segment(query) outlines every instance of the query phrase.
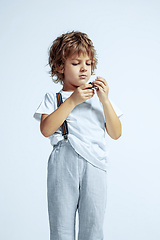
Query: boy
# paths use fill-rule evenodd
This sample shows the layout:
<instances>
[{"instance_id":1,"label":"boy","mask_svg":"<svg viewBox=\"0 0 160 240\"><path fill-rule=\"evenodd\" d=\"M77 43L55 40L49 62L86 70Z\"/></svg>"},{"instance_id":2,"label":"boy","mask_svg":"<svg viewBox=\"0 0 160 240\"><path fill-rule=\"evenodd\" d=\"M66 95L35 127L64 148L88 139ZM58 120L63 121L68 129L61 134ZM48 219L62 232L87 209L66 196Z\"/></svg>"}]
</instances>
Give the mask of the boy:
<instances>
[{"instance_id":1,"label":"boy","mask_svg":"<svg viewBox=\"0 0 160 240\"><path fill-rule=\"evenodd\" d=\"M63 102L59 107L55 93L47 93L39 107L34 115L35 119L40 120L40 129L42 134L50 139L53 150L49 158L48 165L48 177L47 181L48 199L48 205L50 228L50 240L75 240L75 219L77 209L79 214L79 225L78 240L103 240L103 224L106 205L106 152L105 133L107 132L111 138L118 139L121 135L121 124L118 117L123 113L115 106L113 108L108 96L109 87L105 79L98 76L92 84L87 84L97 65L96 53L92 42L85 33L71 31L62 35L54 41L50 49L49 56L49 64L51 68L51 75L55 82L59 82L64 86L60 92ZM61 129L60 127L65 120L67 121L68 131L67 141L63 138ZM93 86L97 87L96 91Z\"/></svg>"}]
</instances>

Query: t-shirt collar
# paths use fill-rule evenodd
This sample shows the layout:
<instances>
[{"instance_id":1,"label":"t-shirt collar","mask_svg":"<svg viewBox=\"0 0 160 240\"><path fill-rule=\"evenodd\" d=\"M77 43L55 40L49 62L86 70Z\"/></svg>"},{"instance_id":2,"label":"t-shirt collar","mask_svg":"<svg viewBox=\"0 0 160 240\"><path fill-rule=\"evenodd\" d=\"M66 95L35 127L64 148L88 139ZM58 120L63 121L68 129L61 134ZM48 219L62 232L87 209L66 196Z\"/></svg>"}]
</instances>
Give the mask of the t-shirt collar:
<instances>
[{"instance_id":1,"label":"t-shirt collar","mask_svg":"<svg viewBox=\"0 0 160 240\"><path fill-rule=\"evenodd\" d=\"M64 92L61 88L60 93L65 97L70 97L70 95L75 91L69 91L71 92L65 91Z\"/></svg>"}]
</instances>

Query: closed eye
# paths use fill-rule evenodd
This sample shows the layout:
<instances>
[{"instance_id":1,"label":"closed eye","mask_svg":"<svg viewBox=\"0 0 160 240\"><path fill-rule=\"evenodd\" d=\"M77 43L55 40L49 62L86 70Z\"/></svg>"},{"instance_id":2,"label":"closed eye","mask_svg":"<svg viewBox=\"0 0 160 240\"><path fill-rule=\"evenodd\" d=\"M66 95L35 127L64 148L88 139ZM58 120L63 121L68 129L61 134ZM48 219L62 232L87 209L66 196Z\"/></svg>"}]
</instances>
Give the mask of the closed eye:
<instances>
[{"instance_id":1,"label":"closed eye","mask_svg":"<svg viewBox=\"0 0 160 240\"><path fill-rule=\"evenodd\" d=\"M76 66L81 63L72 63L73 66ZM89 66L92 64L87 62L86 65Z\"/></svg>"}]
</instances>

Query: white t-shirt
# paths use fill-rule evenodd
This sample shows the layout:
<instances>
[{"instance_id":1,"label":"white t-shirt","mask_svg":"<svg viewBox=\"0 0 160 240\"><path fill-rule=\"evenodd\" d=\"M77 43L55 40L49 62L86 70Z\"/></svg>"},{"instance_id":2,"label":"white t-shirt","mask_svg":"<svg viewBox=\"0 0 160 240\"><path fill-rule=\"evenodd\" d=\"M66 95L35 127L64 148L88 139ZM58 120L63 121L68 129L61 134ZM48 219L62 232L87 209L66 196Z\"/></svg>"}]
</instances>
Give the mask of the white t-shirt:
<instances>
[{"instance_id":1,"label":"white t-shirt","mask_svg":"<svg viewBox=\"0 0 160 240\"><path fill-rule=\"evenodd\" d=\"M68 139L70 143L75 150L80 155L93 165L105 171L107 170L107 156L106 151L107 151L105 134L106 135L105 123L105 119L102 105L97 96L96 93L92 98L76 106L71 112L67 118L68 129L69 131ZM56 93L47 93L44 98L34 115L34 118L40 121L42 114L50 114L57 109L57 104ZM54 134L49 137L51 145L56 145L59 141L63 139L61 128L59 128ZM63 102L73 93L60 90L60 92L62 95ZM117 107L114 103L110 101L118 117L119 117L123 114L121 110L117 108Z\"/></svg>"}]
</instances>

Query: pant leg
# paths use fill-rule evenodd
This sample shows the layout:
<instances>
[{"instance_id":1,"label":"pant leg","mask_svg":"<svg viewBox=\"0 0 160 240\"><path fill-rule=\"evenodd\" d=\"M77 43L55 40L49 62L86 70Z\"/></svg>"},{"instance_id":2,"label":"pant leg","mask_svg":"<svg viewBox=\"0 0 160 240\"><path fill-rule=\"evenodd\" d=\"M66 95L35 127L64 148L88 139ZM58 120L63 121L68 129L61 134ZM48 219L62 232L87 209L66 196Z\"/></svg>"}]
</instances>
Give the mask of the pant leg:
<instances>
[{"instance_id":1,"label":"pant leg","mask_svg":"<svg viewBox=\"0 0 160 240\"><path fill-rule=\"evenodd\" d=\"M75 152L69 143L62 141L55 147L50 156L48 164L48 178L47 182L48 196L48 206L50 229L50 240L75 240L75 225L77 205L79 196L79 188L77 162L77 156Z\"/></svg>"},{"instance_id":2,"label":"pant leg","mask_svg":"<svg viewBox=\"0 0 160 240\"><path fill-rule=\"evenodd\" d=\"M103 228L105 213L106 204L107 192L106 194L107 188L107 178L106 180L107 173L104 171L100 169L95 167L89 163L87 161L86 166L86 168L82 177L82 180L80 184L80 195L78 207L79 217L79 227L78 240L103 240Z\"/></svg>"}]
</instances>

